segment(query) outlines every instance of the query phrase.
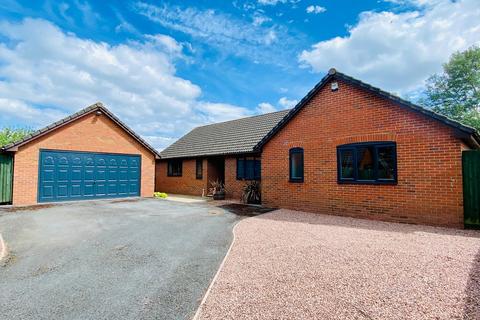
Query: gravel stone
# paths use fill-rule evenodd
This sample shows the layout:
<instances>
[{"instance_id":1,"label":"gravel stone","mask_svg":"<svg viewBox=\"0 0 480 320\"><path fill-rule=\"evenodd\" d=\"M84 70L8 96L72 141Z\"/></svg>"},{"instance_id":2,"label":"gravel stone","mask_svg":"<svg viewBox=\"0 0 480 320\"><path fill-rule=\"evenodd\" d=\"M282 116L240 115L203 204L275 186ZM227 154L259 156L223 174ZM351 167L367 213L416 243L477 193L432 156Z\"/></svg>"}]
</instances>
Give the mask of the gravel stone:
<instances>
[{"instance_id":1,"label":"gravel stone","mask_svg":"<svg viewBox=\"0 0 480 320\"><path fill-rule=\"evenodd\" d=\"M480 232L471 230L459 230L372 221L300 212L282 209L259 216L243 220L235 227L235 241L228 257L199 313L199 319L480 319Z\"/></svg>"}]
</instances>

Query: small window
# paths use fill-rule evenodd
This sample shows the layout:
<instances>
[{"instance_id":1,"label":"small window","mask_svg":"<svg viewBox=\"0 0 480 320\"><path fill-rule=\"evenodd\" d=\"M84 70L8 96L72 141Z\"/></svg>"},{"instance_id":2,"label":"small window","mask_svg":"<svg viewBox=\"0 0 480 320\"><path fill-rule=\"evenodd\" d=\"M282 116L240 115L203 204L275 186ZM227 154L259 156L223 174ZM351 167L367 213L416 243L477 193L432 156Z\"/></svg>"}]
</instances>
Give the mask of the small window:
<instances>
[{"instance_id":1,"label":"small window","mask_svg":"<svg viewBox=\"0 0 480 320\"><path fill-rule=\"evenodd\" d=\"M290 181L292 182L303 182L304 180L304 152L302 148L291 148L289 154L289 159Z\"/></svg>"},{"instance_id":2,"label":"small window","mask_svg":"<svg viewBox=\"0 0 480 320\"><path fill-rule=\"evenodd\" d=\"M257 158L253 157L238 157L237 160L237 180L261 180L261 160Z\"/></svg>"},{"instance_id":3,"label":"small window","mask_svg":"<svg viewBox=\"0 0 480 320\"><path fill-rule=\"evenodd\" d=\"M337 147L337 154L338 178L339 182L344 183L384 184L393 184L397 182L396 155L396 146L395 142L369 142L367 143L350 144Z\"/></svg>"},{"instance_id":4,"label":"small window","mask_svg":"<svg viewBox=\"0 0 480 320\"><path fill-rule=\"evenodd\" d=\"M174 160L169 160L168 163L167 176L172 177L178 177L182 176L182 160L176 159L172 159Z\"/></svg>"},{"instance_id":5,"label":"small window","mask_svg":"<svg viewBox=\"0 0 480 320\"><path fill-rule=\"evenodd\" d=\"M197 159L196 162L196 179L200 179L199 180L203 179L203 159Z\"/></svg>"}]
</instances>

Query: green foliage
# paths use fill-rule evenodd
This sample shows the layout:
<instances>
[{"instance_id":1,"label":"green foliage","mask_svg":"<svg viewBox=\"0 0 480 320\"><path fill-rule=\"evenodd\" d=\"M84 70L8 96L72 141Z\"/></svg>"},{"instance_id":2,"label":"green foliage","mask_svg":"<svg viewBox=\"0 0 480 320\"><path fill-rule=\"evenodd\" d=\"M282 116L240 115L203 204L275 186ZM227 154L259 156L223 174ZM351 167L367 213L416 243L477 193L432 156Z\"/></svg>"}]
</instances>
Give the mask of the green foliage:
<instances>
[{"instance_id":1,"label":"green foliage","mask_svg":"<svg viewBox=\"0 0 480 320\"><path fill-rule=\"evenodd\" d=\"M427 81L426 97L422 103L434 111L461 122L480 130L480 47L474 46L463 52L458 52L453 54L447 63L443 65L443 73L432 75Z\"/></svg>"},{"instance_id":2,"label":"green foliage","mask_svg":"<svg viewBox=\"0 0 480 320\"><path fill-rule=\"evenodd\" d=\"M224 183L222 183L218 178L217 180L209 182L210 186L210 190L211 194L214 194L220 192L225 192L225 187Z\"/></svg>"},{"instance_id":3,"label":"green foliage","mask_svg":"<svg viewBox=\"0 0 480 320\"><path fill-rule=\"evenodd\" d=\"M154 197L156 198L160 198L164 199L168 197L169 196L165 193L159 192L154 192Z\"/></svg>"},{"instance_id":4,"label":"green foliage","mask_svg":"<svg viewBox=\"0 0 480 320\"><path fill-rule=\"evenodd\" d=\"M22 139L33 132L33 130L26 128L12 128L6 127L1 129L0 130L0 146L4 146L11 143L18 141Z\"/></svg>"},{"instance_id":5,"label":"green foliage","mask_svg":"<svg viewBox=\"0 0 480 320\"><path fill-rule=\"evenodd\" d=\"M242 192L241 201L245 203L259 204L261 201L261 194L260 183L257 181L249 181L243 188Z\"/></svg>"}]
</instances>

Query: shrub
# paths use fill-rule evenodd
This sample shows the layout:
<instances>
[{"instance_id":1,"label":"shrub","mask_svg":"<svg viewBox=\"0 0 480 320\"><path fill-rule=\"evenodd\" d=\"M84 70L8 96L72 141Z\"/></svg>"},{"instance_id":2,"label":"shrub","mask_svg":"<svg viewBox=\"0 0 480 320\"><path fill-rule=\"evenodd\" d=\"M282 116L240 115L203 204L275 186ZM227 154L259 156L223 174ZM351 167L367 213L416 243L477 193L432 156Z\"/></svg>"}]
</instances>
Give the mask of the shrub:
<instances>
[{"instance_id":1,"label":"shrub","mask_svg":"<svg viewBox=\"0 0 480 320\"><path fill-rule=\"evenodd\" d=\"M154 197L157 198L163 198L163 199L168 197L169 196L165 193L161 192L154 192Z\"/></svg>"},{"instance_id":2,"label":"shrub","mask_svg":"<svg viewBox=\"0 0 480 320\"><path fill-rule=\"evenodd\" d=\"M245 203L258 204L262 203L261 202L261 194L260 183L257 181L250 181L243 187L241 201Z\"/></svg>"},{"instance_id":3,"label":"shrub","mask_svg":"<svg viewBox=\"0 0 480 320\"><path fill-rule=\"evenodd\" d=\"M0 147L20 140L32 133L34 131L28 128L10 128L6 127L0 129Z\"/></svg>"}]
</instances>

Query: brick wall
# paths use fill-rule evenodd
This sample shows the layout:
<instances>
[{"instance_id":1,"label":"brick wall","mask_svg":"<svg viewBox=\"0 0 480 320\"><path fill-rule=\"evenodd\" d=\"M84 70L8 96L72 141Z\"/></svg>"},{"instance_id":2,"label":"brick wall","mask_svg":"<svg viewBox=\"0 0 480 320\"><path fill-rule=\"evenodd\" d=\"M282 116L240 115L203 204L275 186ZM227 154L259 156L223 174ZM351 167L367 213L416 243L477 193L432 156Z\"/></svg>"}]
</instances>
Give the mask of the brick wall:
<instances>
[{"instance_id":1,"label":"brick wall","mask_svg":"<svg viewBox=\"0 0 480 320\"><path fill-rule=\"evenodd\" d=\"M37 203L38 183L38 169L39 149L49 149L77 151L99 152L133 154L139 154L142 158L141 193L142 197L152 197L154 189L154 182L155 162L154 155L116 124L104 115L98 116L90 114L58 129L23 146L15 153L14 168L13 205L29 205Z\"/></svg>"},{"instance_id":2,"label":"brick wall","mask_svg":"<svg viewBox=\"0 0 480 320\"><path fill-rule=\"evenodd\" d=\"M207 159L203 159L203 179L196 179L196 159L184 159L182 163L182 176L178 177L167 177L167 165L168 161L162 160L157 161L156 168L156 179L155 190L158 192L164 192L168 193L189 195L202 196L202 191L207 192L207 184L208 178L207 171Z\"/></svg>"},{"instance_id":3,"label":"brick wall","mask_svg":"<svg viewBox=\"0 0 480 320\"><path fill-rule=\"evenodd\" d=\"M264 146L262 156L262 199L264 205L323 213L391 221L460 227L463 226L463 205L461 156L462 142L455 137L452 129L425 116L398 106L387 100L343 82L339 82L340 90L332 92L328 84L271 140ZM370 141L393 141L397 143L398 185L354 185L337 183L337 164L336 147L343 144ZM289 183L289 150L293 147L304 147L304 183Z\"/></svg>"},{"instance_id":4,"label":"brick wall","mask_svg":"<svg viewBox=\"0 0 480 320\"><path fill-rule=\"evenodd\" d=\"M216 180L219 175L215 166L206 159L203 160L203 180L197 180L195 177L195 172L196 159L184 159L182 177L167 177L167 160L161 160L157 161L156 170L156 191L176 194L195 195L201 196L203 188L207 193L208 182ZM230 199L240 200L242 189L246 182L245 181L236 179L236 157L232 156L227 156L225 159L225 177L226 197Z\"/></svg>"}]
</instances>

